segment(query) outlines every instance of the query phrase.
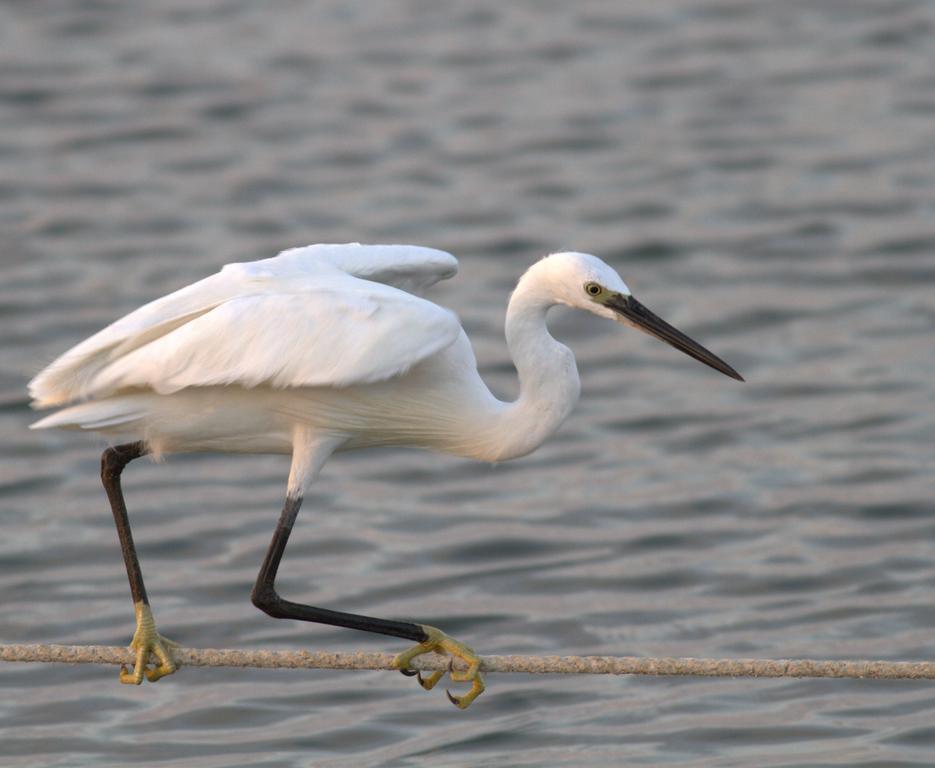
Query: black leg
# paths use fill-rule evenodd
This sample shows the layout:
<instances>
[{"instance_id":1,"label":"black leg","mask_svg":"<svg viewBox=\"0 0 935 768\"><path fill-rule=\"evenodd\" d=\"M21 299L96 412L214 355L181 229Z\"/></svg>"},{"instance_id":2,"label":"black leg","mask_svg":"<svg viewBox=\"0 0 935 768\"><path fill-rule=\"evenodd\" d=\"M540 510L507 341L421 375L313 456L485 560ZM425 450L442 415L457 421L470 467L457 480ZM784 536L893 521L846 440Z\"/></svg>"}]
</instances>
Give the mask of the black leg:
<instances>
[{"instance_id":1,"label":"black leg","mask_svg":"<svg viewBox=\"0 0 935 768\"><path fill-rule=\"evenodd\" d=\"M141 441L109 448L102 454L101 467L102 481L112 508L127 572L138 625L129 647L136 652L134 671L129 671L125 665L121 665L120 682L139 685L145 676L152 683L177 670L169 650L174 644L159 635L156 630L130 528L126 506L122 492L120 479L122 471L130 461L146 454L148 450Z\"/></svg>"},{"instance_id":2,"label":"black leg","mask_svg":"<svg viewBox=\"0 0 935 768\"><path fill-rule=\"evenodd\" d=\"M103 484L111 505L129 580L131 593L134 603L149 604L139 563L130 528L126 506L122 492L120 479L122 471L129 462L144 455L148 452L142 441L109 448L102 453L101 474Z\"/></svg>"},{"instance_id":3,"label":"black leg","mask_svg":"<svg viewBox=\"0 0 935 768\"><path fill-rule=\"evenodd\" d=\"M413 623L380 619L309 606L284 600L276 593L274 584L280 562L302 501L301 497L287 497L279 522L260 570L252 594L252 601L255 606L274 618L286 618L333 625L408 639L418 643L424 643L429 637L421 626Z\"/></svg>"}]
</instances>

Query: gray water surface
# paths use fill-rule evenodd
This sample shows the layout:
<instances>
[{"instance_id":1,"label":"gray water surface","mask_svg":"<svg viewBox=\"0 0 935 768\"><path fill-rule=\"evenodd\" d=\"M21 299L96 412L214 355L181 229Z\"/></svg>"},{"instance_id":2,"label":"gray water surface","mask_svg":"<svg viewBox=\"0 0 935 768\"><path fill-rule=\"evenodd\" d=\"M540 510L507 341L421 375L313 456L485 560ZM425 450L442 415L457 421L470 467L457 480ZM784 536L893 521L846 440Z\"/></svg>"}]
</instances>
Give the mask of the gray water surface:
<instances>
[{"instance_id":1,"label":"gray water surface","mask_svg":"<svg viewBox=\"0 0 935 768\"><path fill-rule=\"evenodd\" d=\"M408 450L369 452L335 458L306 502L280 573L283 594L313 604L437 624L483 653L935 659L935 460L935 6L922 2L423 2L39 2L0 5L0 642L126 644L134 618L113 524L97 476L101 441L87 435L31 433L25 381L57 354L139 304L210 273L223 263L266 257L287 246L320 241L413 242L447 249L461 257L461 274L432 297L460 313L490 385L505 398L517 391L501 328L508 293L521 270L548 251L570 248L598 253L619 270L642 302L720 354L749 379L741 386L647 337L589 317L556 311L552 331L577 352L583 402L557 435L532 457L495 467ZM0 668L0 763L4 766L621 766L926 766L935 764L935 685L918 682L657 679L497 676L468 712L396 674L185 669L155 685L120 686L115 668L10 665ZM248 595L282 503L289 462L281 457L188 456L130 466L124 483L149 592L162 633L186 645L214 647L403 650L405 642L271 618L252 608Z\"/></svg>"}]
</instances>

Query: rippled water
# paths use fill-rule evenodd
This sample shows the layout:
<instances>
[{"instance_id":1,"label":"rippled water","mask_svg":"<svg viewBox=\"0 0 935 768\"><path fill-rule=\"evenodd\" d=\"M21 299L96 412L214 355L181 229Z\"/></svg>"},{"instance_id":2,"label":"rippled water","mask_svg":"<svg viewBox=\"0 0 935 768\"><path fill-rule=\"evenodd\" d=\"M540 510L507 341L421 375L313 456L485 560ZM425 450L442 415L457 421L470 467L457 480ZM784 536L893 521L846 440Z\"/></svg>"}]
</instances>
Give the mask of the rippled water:
<instances>
[{"instance_id":1,"label":"rippled water","mask_svg":"<svg viewBox=\"0 0 935 768\"><path fill-rule=\"evenodd\" d=\"M935 659L933 458L935 378L935 7L925 2L462 2L278 3L11 2L0 7L0 521L0 642L127 643L133 615L112 521L96 474L101 443L87 436L28 432L27 378L59 352L135 306L234 261L267 256L286 246L317 241L417 242L459 254L462 274L434 296L462 315L487 378L503 396L516 391L500 325L516 275L541 254L567 247L598 253L618 268L643 302L721 354L748 377L740 386L650 339L586 317L556 312L553 331L576 350L583 381L583 403L558 435L531 458L495 467L410 451L371 452L335 458L304 509L283 566L282 592L314 604L436 623L483 652ZM121 687L113 667L9 666L0 669L0 761L4 766L77 765L279 766L930 765L935 761L935 686L915 682L639 679L498 676L466 713L395 674L186 669L154 686ZM268 618L249 605L249 592L281 504L288 464L283 458L210 456L131 466L125 486L149 590L163 632L187 646L401 650L395 640Z\"/></svg>"}]
</instances>

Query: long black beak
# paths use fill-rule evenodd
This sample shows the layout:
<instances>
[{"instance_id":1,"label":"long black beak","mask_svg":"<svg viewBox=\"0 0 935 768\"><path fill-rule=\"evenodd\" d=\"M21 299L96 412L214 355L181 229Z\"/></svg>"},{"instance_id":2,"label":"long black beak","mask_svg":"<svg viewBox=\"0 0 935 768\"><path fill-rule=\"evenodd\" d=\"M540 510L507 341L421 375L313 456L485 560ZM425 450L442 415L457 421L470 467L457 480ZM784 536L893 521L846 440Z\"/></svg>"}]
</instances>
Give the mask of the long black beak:
<instances>
[{"instance_id":1,"label":"long black beak","mask_svg":"<svg viewBox=\"0 0 935 768\"><path fill-rule=\"evenodd\" d=\"M631 296L618 294L603 302L620 316L622 320L655 337L714 369L738 381L745 381L741 375L723 360L657 316Z\"/></svg>"}]
</instances>

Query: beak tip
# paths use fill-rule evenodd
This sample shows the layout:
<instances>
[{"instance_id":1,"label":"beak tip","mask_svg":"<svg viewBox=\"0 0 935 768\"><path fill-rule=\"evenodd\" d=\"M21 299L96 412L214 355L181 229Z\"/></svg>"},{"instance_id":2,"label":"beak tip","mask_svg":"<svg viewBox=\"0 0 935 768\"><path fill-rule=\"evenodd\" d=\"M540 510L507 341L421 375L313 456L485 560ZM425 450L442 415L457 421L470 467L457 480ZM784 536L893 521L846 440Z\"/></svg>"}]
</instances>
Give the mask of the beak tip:
<instances>
[{"instance_id":1,"label":"beak tip","mask_svg":"<svg viewBox=\"0 0 935 768\"><path fill-rule=\"evenodd\" d=\"M632 296L615 295L606 304L619 315L618 319L624 319L626 323L665 342L700 362L721 373L740 382L745 382L744 377L724 361L651 312Z\"/></svg>"}]
</instances>

